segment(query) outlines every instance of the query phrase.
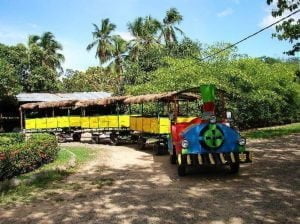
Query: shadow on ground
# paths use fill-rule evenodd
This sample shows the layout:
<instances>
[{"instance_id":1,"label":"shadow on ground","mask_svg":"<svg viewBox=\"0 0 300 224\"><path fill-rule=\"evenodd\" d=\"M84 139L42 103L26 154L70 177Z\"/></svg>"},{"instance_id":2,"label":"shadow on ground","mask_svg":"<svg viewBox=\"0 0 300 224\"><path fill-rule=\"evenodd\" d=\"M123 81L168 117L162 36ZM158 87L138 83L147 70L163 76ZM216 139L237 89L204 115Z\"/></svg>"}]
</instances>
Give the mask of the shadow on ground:
<instances>
[{"instance_id":1,"label":"shadow on ground","mask_svg":"<svg viewBox=\"0 0 300 224\"><path fill-rule=\"evenodd\" d=\"M299 153L300 135L294 135L280 139L264 141L250 142L249 146L254 152L254 163L243 166L239 175L230 175L225 169L209 170L193 170L189 176L182 178L177 177L176 166L169 164L167 156L153 157L150 153L138 151L136 156L137 164L131 164L119 166L104 166L100 164L96 166L94 171L79 175L80 185L73 189L47 198L41 198L25 207L8 207L4 216L0 214L0 223L122 223L250 223L296 223L300 221L299 210L300 205L299 194ZM117 153L117 148L113 148L112 153ZM6 209L0 209L1 213Z\"/></svg>"}]
</instances>

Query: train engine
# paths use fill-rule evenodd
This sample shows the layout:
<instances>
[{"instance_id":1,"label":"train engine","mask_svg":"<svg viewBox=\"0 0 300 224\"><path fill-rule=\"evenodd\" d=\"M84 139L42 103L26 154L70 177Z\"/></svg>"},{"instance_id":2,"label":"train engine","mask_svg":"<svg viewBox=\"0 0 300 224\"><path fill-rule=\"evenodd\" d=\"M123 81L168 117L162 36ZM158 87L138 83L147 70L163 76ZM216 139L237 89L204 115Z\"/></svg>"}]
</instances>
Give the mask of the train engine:
<instances>
[{"instance_id":1,"label":"train engine","mask_svg":"<svg viewBox=\"0 0 300 224\"><path fill-rule=\"evenodd\" d=\"M252 153L246 150L246 139L242 137L238 131L230 126L231 114L232 113L227 113L230 117L226 118L219 117L218 120L215 115L214 91L215 91L213 86L204 86L204 90L201 92L204 103L203 112L204 116L195 118L189 122L173 123L171 129L171 133L169 145L170 159L171 163L178 165L178 175L182 176L186 175L188 166L220 166L229 165L231 173L239 173L240 163L247 163L252 162L251 154Z\"/></svg>"}]
</instances>

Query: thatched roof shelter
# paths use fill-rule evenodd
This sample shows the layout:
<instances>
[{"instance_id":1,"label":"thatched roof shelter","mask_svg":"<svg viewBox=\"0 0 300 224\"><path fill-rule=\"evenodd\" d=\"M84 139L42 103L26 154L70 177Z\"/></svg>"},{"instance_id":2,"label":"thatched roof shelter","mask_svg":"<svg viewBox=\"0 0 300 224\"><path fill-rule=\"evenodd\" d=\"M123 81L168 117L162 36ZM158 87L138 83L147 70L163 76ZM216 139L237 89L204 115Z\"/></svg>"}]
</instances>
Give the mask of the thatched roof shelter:
<instances>
[{"instance_id":1,"label":"thatched roof shelter","mask_svg":"<svg viewBox=\"0 0 300 224\"><path fill-rule=\"evenodd\" d=\"M124 101L125 104L136 104L148 102L163 101L168 102L166 101L179 100L186 100L191 101L199 99L200 97L199 95L191 92L173 91L174 92L169 92L154 94L150 94L135 96L129 97L126 99Z\"/></svg>"},{"instance_id":2,"label":"thatched roof shelter","mask_svg":"<svg viewBox=\"0 0 300 224\"><path fill-rule=\"evenodd\" d=\"M114 97L102 98L104 99L88 100L81 100L76 102L75 104L75 108L85 107L94 106L104 106L116 103L122 103L125 99L129 97L130 96L112 96Z\"/></svg>"},{"instance_id":3,"label":"thatched roof shelter","mask_svg":"<svg viewBox=\"0 0 300 224\"><path fill-rule=\"evenodd\" d=\"M27 110L32 110L38 108L38 103L27 103L22 105L21 104L20 109Z\"/></svg>"}]
</instances>

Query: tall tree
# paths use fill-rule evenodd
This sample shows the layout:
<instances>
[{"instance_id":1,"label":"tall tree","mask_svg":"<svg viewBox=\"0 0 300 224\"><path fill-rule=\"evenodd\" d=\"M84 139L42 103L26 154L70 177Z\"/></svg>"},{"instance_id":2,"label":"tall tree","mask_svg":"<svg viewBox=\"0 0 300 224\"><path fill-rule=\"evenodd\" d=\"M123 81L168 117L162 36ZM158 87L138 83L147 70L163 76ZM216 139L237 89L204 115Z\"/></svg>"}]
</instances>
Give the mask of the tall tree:
<instances>
[{"instance_id":1,"label":"tall tree","mask_svg":"<svg viewBox=\"0 0 300 224\"><path fill-rule=\"evenodd\" d=\"M61 63L65 60L64 56L60 52L63 48L61 44L57 41L55 40L55 36L50 32L46 32L41 35L42 36L33 35L29 36L28 41L28 45L29 51L30 51L34 50L32 49L38 47L42 50L42 55L41 62L43 66L46 66L53 70L58 69L62 70L62 68Z\"/></svg>"},{"instance_id":2,"label":"tall tree","mask_svg":"<svg viewBox=\"0 0 300 224\"><path fill-rule=\"evenodd\" d=\"M110 65L116 72L120 77L123 72L124 72L124 60L127 54L126 54L128 49L127 46L128 46L126 41L120 36L118 35L116 35L112 37L112 54L113 60Z\"/></svg>"},{"instance_id":3,"label":"tall tree","mask_svg":"<svg viewBox=\"0 0 300 224\"><path fill-rule=\"evenodd\" d=\"M115 24L111 23L109 19L108 18L101 20L101 28L100 28L95 24L93 24L94 28L94 30L92 33L94 41L87 46L87 50L89 51L93 48L96 47L96 54L95 56L99 58L100 64L102 64L106 62L111 59L112 43L112 39L111 32L115 30L116 26Z\"/></svg>"},{"instance_id":4,"label":"tall tree","mask_svg":"<svg viewBox=\"0 0 300 224\"><path fill-rule=\"evenodd\" d=\"M176 8L170 8L166 13L166 15L164 19L163 18L162 31L161 37L162 35L167 46L169 46L175 42L176 44L178 39L176 35L176 31L183 35L184 34L182 30L174 25L176 24L180 24L180 23L183 19L182 15L180 14Z\"/></svg>"},{"instance_id":5,"label":"tall tree","mask_svg":"<svg viewBox=\"0 0 300 224\"><path fill-rule=\"evenodd\" d=\"M111 68L117 73L118 77L118 83L119 81L118 90L118 94L122 94L124 87L123 89L124 84L123 81L124 63L125 61L124 60L127 54L128 46L127 42L118 35L114 35L112 39L113 48L112 51L113 60L110 65Z\"/></svg>"},{"instance_id":6,"label":"tall tree","mask_svg":"<svg viewBox=\"0 0 300 224\"><path fill-rule=\"evenodd\" d=\"M130 43L130 51L129 53L130 57L133 61L137 61L139 56L140 52L153 46L158 45L158 41L157 34L161 26L160 22L150 16L148 16L144 18L140 17L136 18L133 22L128 24L128 29L131 34L134 38Z\"/></svg>"},{"instance_id":7,"label":"tall tree","mask_svg":"<svg viewBox=\"0 0 300 224\"><path fill-rule=\"evenodd\" d=\"M290 17L289 19L284 21L278 25L276 27L276 32L278 33L274 33L273 36L278 38L280 40L287 40L291 43L297 42L293 44L293 48L285 53L289 55L295 55L295 53L300 51L300 42L299 44L298 40L300 37L300 18L294 18ZM298 11L298 13L300 13L299 9L300 5L300 1L298 0L276 0L278 1L271 0L267 0L267 4L271 4L275 2L276 2L276 7L272 12L272 16L275 17L279 17L287 13Z\"/></svg>"}]
</instances>

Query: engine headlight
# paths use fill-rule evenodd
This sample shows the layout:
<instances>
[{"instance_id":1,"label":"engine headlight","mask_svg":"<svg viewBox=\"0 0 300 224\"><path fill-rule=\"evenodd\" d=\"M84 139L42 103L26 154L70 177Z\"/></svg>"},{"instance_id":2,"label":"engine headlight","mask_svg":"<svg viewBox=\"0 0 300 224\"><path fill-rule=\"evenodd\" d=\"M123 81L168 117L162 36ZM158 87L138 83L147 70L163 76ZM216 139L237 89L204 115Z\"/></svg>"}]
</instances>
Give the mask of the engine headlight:
<instances>
[{"instance_id":1,"label":"engine headlight","mask_svg":"<svg viewBox=\"0 0 300 224\"><path fill-rule=\"evenodd\" d=\"M189 144L187 140L185 138L182 142L182 146L183 148L187 148Z\"/></svg>"},{"instance_id":2,"label":"engine headlight","mask_svg":"<svg viewBox=\"0 0 300 224\"><path fill-rule=\"evenodd\" d=\"M242 137L243 138L240 138L238 142L240 146L241 145L242 146L246 145L246 139Z\"/></svg>"},{"instance_id":3,"label":"engine headlight","mask_svg":"<svg viewBox=\"0 0 300 224\"><path fill-rule=\"evenodd\" d=\"M211 116L209 121L211 122L209 123L215 124L217 120L216 117L217 116Z\"/></svg>"}]
</instances>

